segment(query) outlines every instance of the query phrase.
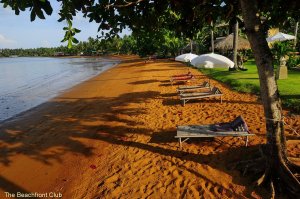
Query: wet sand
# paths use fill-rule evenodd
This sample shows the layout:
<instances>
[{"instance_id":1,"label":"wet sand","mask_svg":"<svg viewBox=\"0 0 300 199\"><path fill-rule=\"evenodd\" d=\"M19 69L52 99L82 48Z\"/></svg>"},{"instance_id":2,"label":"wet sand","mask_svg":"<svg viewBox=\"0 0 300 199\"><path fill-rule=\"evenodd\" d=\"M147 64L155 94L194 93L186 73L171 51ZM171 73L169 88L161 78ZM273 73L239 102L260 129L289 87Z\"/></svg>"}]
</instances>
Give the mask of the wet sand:
<instances>
[{"instance_id":1,"label":"wet sand","mask_svg":"<svg viewBox=\"0 0 300 199\"><path fill-rule=\"evenodd\" d=\"M77 86L48 102L24 114L18 119L0 125L0 198L4 197L6 192L14 193L18 192L61 193L64 198L197 198L261 198L265 196L265 190L253 190L250 179L231 167L232 163L238 161L257 149L258 145L265 142L265 123L263 109L257 96L235 92L219 82L211 80L211 84L220 88L224 95L223 103L214 98L191 101L183 108L176 94L176 85L171 86L169 80L170 75L186 73L188 68L180 63L163 60L147 63L136 57L124 57L121 64ZM209 139L192 139L183 145L181 151L175 137L177 125L192 124L208 124L229 121L240 115L244 117L251 131L255 136L250 137L249 147L244 147L244 141L233 137ZM291 130L287 128L288 150L289 156L295 159L300 158L300 140ZM293 128L300 132L300 116L291 116L286 118L286 122ZM200 78L193 83L202 82L208 78L193 69L190 70Z\"/></svg>"},{"instance_id":2,"label":"wet sand","mask_svg":"<svg viewBox=\"0 0 300 199\"><path fill-rule=\"evenodd\" d=\"M46 102L62 93L66 90L78 84L99 74L109 68L119 63L117 60L102 59L99 57L88 58L88 57L83 58L79 57L68 58L40 57L18 57L16 58L0 58L0 71L4 71L0 73L0 123L23 112L33 108L45 102Z\"/></svg>"}]
</instances>

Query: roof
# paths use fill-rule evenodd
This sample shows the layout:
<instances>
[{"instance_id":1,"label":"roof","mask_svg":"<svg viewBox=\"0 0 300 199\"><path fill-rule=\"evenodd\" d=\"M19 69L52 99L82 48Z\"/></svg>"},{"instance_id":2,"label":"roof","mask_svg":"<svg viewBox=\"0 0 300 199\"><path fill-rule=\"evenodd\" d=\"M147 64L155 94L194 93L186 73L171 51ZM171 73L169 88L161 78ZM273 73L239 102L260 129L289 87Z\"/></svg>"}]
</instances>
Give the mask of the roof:
<instances>
[{"instance_id":1,"label":"roof","mask_svg":"<svg viewBox=\"0 0 300 199\"><path fill-rule=\"evenodd\" d=\"M233 48L233 34L231 34L229 35L223 39L219 39L215 40L215 48L221 50L232 50ZM239 36L238 39L238 50L251 49L251 48L250 44L248 40L244 38Z\"/></svg>"}]
</instances>

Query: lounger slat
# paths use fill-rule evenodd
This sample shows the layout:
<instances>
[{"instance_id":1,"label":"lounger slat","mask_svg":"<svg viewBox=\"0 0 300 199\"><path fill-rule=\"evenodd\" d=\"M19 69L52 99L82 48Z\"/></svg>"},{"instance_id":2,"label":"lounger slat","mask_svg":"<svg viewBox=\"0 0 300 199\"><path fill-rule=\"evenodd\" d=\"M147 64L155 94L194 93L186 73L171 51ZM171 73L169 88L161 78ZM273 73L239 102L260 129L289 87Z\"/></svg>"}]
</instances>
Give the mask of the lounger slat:
<instances>
[{"instance_id":1,"label":"lounger slat","mask_svg":"<svg viewBox=\"0 0 300 199\"><path fill-rule=\"evenodd\" d=\"M212 95L206 96L208 95L202 95L204 96L199 95L187 97L183 97L179 98L182 100L197 99L211 97L215 97L222 96L222 94L217 94L219 95Z\"/></svg>"},{"instance_id":2,"label":"lounger slat","mask_svg":"<svg viewBox=\"0 0 300 199\"><path fill-rule=\"evenodd\" d=\"M203 87L197 86L199 87L196 86L194 86L190 88L181 89L177 89L177 92L181 94L185 93L183 92L192 91L201 90L206 89L210 89L210 87ZM208 91L209 93L209 90Z\"/></svg>"},{"instance_id":3,"label":"lounger slat","mask_svg":"<svg viewBox=\"0 0 300 199\"><path fill-rule=\"evenodd\" d=\"M182 148L182 143L189 139L189 138L212 137L245 137L245 145L248 146L248 136L252 136L256 134L253 134L249 133L248 128L245 122L241 116L238 116L233 122L216 124L204 125L194 125L178 126L177 129L177 135L174 137L179 139L180 148Z\"/></svg>"},{"instance_id":4,"label":"lounger slat","mask_svg":"<svg viewBox=\"0 0 300 199\"><path fill-rule=\"evenodd\" d=\"M249 134L248 133L247 131L235 131L230 129L227 130L219 128L218 131L216 127L208 125L202 125L204 126L196 125L190 125L188 126L178 126L177 129L178 131L177 135L190 134L196 134L194 135L203 134L215 134L220 135L224 134L227 135L231 135L241 133L241 134L245 132L245 133Z\"/></svg>"},{"instance_id":5,"label":"lounger slat","mask_svg":"<svg viewBox=\"0 0 300 199\"><path fill-rule=\"evenodd\" d=\"M175 77L171 77L170 81L172 82L175 81L188 81L196 78L195 77L194 75L185 75L187 76Z\"/></svg>"},{"instance_id":6,"label":"lounger slat","mask_svg":"<svg viewBox=\"0 0 300 199\"><path fill-rule=\"evenodd\" d=\"M210 88L210 84L209 83L205 81L205 82L202 83L204 84L194 85L186 85L178 86L177 91L178 92L183 92L189 90L194 90L201 89Z\"/></svg>"},{"instance_id":7,"label":"lounger slat","mask_svg":"<svg viewBox=\"0 0 300 199\"><path fill-rule=\"evenodd\" d=\"M180 97L188 97L201 96L211 94L211 92L195 92L191 93L186 93L180 94Z\"/></svg>"},{"instance_id":8,"label":"lounger slat","mask_svg":"<svg viewBox=\"0 0 300 199\"><path fill-rule=\"evenodd\" d=\"M203 88L207 88L209 87L204 87L201 85L193 85L191 86L180 86L179 85L178 90L186 90L190 89Z\"/></svg>"},{"instance_id":9,"label":"lounger slat","mask_svg":"<svg viewBox=\"0 0 300 199\"><path fill-rule=\"evenodd\" d=\"M207 130L216 131L214 130L218 127L216 125L212 124L210 125L190 125L178 126L177 128L178 130L187 131L203 131Z\"/></svg>"},{"instance_id":10,"label":"lounger slat","mask_svg":"<svg viewBox=\"0 0 300 199\"><path fill-rule=\"evenodd\" d=\"M190 100L193 99L198 99L210 97L219 97L220 95L221 99L221 104L222 102L222 97L223 95L220 90L216 87L215 87L209 92L197 92L187 93L183 93L179 94L180 100L183 101L183 106L185 106L185 103Z\"/></svg>"},{"instance_id":11,"label":"lounger slat","mask_svg":"<svg viewBox=\"0 0 300 199\"><path fill-rule=\"evenodd\" d=\"M232 137L247 136L253 135L255 134L250 134L247 132L213 132L207 133L209 132L197 133L193 132L177 131L177 136L176 134L175 138L179 138L179 137L183 138L192 137L219 137L234 136Z\"/></svg>"},{"instance_id":12,"label":"lounger slat","mask_svg":"<svg viewBox=\"0 0 300 199\"><path fill-rule=\"evenodd\" d=\"M200 131L197 132L193 130L191 131L183 131L178 129L177 131L177 135L175 136L179 137L194 136L203 137L201 136L207 137L207 136L211 137L218 136L228 136L239 135L243 135L247 136L250 134L246 131L214 131L208 130L206 131L204 130L200 132Z\"/></svg>"}]
</instances>

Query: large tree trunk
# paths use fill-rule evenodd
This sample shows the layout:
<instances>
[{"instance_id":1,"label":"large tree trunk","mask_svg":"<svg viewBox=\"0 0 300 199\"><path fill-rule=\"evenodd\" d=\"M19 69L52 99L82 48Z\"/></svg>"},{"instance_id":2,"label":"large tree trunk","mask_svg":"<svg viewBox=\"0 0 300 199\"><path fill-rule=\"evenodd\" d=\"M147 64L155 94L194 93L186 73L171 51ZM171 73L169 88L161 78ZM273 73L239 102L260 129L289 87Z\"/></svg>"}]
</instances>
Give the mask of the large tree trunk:
<instances>
[{"instance_id":1,"label":"large tree trunk","mask_svg":"<svg viewBox=\"0 0 300 199\"><path fill-rule=\"evenodd\" d=\"M263 150L266 158L266 168L265 175L260 180L260 182L271 182L272 187L281 184L291 195L299 197L300 192L300 183L288 168L289 164L286 151L286 142L284 132L281 103L279 95L278 88L275 78L273 64L272 55L266 41L265 36L258 13L257 2L254 1L240 0L246 31L250 44L254 54L259 76L260 84L260 92L266 120L267 142Z\"/></svg>"},{"instance_id":2,"label":"large tree trunk","mask_svg":"<svg viewBox=\"0 0 300 199\"><path fill-rule=\"evenodd\" d=\"M295 49L297 44L297 40L298 28L299 22L296 22L295 29L295 33L294 34L295 38L294 43L294 47Z\"/></svg>"},{"instance_id":3,"label":"large tree trunk","mask_svg":"<svg viewBox=\"0 0 300 199\"><path fill-rule=\"evenodd\" d=\"M211 21L211 50L213 54L214 52L214 34L213 21Z\"/></svg>"},{"instance_id":4,"label":"large tree trunk","mask_svg":"<svg viewBox=\"0 0 300 199\"><path fill-rule=\"evenodd\" d=\"M238 22L237 20L234 26L233 35L233 60L235 69L238 70L237 54L238 42L238 31L239 27Z\"/></svg>"}]
</instances>

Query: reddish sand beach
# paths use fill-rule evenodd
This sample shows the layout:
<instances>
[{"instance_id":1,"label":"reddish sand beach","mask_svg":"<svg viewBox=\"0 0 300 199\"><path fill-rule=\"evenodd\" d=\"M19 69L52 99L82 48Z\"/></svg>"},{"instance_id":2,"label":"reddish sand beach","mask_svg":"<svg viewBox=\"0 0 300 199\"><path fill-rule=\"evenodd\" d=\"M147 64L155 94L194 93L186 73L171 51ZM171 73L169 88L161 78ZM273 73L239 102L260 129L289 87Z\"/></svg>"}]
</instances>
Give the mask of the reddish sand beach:
<instances>
[{"instance_id":1,"label":"reddish sand beach","mask_svg":"<svg viewBox=\"0 0 300 199\"><path fill-rule=\"evenodd\" d=\"M265 143L265 121L262 107L259 98L253 95L235 92L225 85L213 80L210 81L212 85L219 87L224 94L223 103L218 99L213 98L190 101L183 108L176 93L176 85L172 86L169 80L171 75L186 73L188 68L177 62L166 60L146 63L137 57L122 56L123 62L117 66L85 82L14 120L0 125L0 198L6 198L8 194L27 193L46 194L45 197L82 198L264 198L266 192L262 189L254 189L249 178L230 166L257 149L259 144ZM210 139L193 139L184 144L181 150L175 137L177 125L194 124L207 124L230 121L240 115L244 117L253 135L249 140L249 147L245 147L243 140L231 137ZM291 129L286 127L286 132L289 156L299 164L300 152L300 139ZM295 131L300 132L300 116L292 115L285 111L286 121ZM191 69L192 73L199 75L195 83L208 79L195 69Z\"/></svg>"}]
</instances>

